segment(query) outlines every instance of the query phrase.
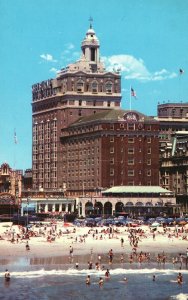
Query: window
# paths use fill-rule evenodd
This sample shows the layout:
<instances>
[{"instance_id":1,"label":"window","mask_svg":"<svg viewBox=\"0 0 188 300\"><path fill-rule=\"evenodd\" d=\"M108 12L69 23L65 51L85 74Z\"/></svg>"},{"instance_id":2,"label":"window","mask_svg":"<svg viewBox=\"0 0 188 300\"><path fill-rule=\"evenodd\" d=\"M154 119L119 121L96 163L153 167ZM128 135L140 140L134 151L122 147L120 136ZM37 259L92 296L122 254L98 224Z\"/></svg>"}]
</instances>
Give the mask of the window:
<instances>
[{"instance_id":1,"label":"window","mask_svg":"<svg viewBox=\"0 0 188 300\"><path fill-rule=\"evenodd\" d=\"M131 123L128 123L128 130L135 130L135 124Z\"/></svg>"},{"instance_id":2,"label":"window","mask_svg":"<svg viewBox=\"0 0 188 300\"><path fill-rule=\"evenodd\" d=\"M148 137L147 139L147 143L151 143L151 137Z\"/></svg>"},{"instance_id":3,"label":"window","mask_svg":"<svg viewBox=\"0 0 188 300\"><path fill-rule=\"evenodd\" d=\"M134 186L134 181L128 181L128 186Z\"/></svg>"},{"instance_id":4,"label":"window","mask_svg":"<svg viewBox=\"0 0 188 300\"><path fill-rule=\"evenodd\" d=\"M147 176L151 176L151 170L147 170Z\"/></svg>"},{"instance_id":5,"label":"window","mask_svg":"<svg viewBox=\"0 0 188 300\"><path fill-rule=\"evenodd\" d=\"M114 124L110 124L110 130L114 130Z\"/></svg>"},{"instance_id":6,"label":"window","mask_svg":"<svg viewBox=\"0 0 188 300\"><path fill-rule=\"evenodd\" d=\"M114 163L114 158L110 158L110 164L113 165Z\"/></svg>"},{"instance_id":7,"label":"window","mask_svg":"<svg viewBox=\"0 0 188 300\"><path fill-rule=\"evenodd\" d=\"M128 176L134 176L134 170L128 170Z\"/></svg>"},{"instance_id":8,"label":"window","mask_svg":"<svg viewBox=\"0 0 188 300\"><path fill-rule=\"evenodd\" d=\"M128 148L128 154L134 154L134 148Z\"/></svg>"},{"instance_id":9,"label":"window","mask_svg":"<svg viewBox=\"0 0 188 300\"><path fill-rule=\"evenodd\" d=\"M95 48L91 48L91 61L95 61Z\"/></svg>"},{"instance_id":10,"label":"window","mask_svg":"<svg viewBox=\"0 0 188 300\"><path fill-rule=\"evenodd\" d=\"M114 153L114 147L110 147L110 153Z\"/></svg>"},{"instance_id":11,"label":"window","mask_svg":"<svg viewBox=\"0 0 188 300\"><path fill-rule=\"evenodd\" d=\"M151 131L151 125L148 125L147 127L147 131Z\"/></svg>"},{"instance_id":12,"label":"window","mask_svg":"<svg viewBox=\"0 0 188 300\"><path fill-rule=\"evenodd\" d=\"M148 148L147 153L147 154L151 154L151 148Z\"/></svg>"},{"instance_id":13,"label":"window","mask_svg":"<svg viewBox=\"0 0 188 300\"><path fill-rule=\"evenodd\" d=\"M151 165L151 159L148 159L147 161L147 165Z\"/></svg>"},{"instance_id":14,"label":"window","mask_svg":"<svg viewBox=\"0 0 188 300\"><path fill-rule=\"evenodd\" d=\"M106 87L106 93L112 93L112 84L109 80L106 84L105 89Z\"/></svg>"},{"instance_id":15,"label":"window","mask_svg":"<svg viewBox=\"0 0 188 300\"><path fill-rule=\"evenodd\" d=\"M113 187L114 185L114 180L112 178L110 181L110 187Z\"/></svg>"},{"instance_id":16,"label":"window","mask_svg":"<svg viewBox=\"0 0 188 300\"><path fill-rule=\"evenodd\" d=\"M84 82L80 80L77 82L77 92L83 92L84 88Z\"/></svg>"},{"instance_id":17,"label":"window","mask_svg":"<svg viewBox=\"0 0 188 300\"><path fill-rule=\"evenodd\" d=\"M134 138L128 138L128 143L134 143Z\"/></svg>"},{"instance_id":18,"label":"window","mask_svg":"<svg viewBox=\"0 0 188 300\"><path fill-rule=\"evenodd\" d=\"M110 142L114 142L114 137L112 135L110 138Z\"/></svg>"},{"instance_id":19,"label":"window","mask_svg":"<svg viewBox=\"0 0 188 300\"><path fill-rule=\"evenodd\" d=\"M172 117L174 117L176 113L176 109L172 109Z\"/></svg>"},{"instance_id":20,"label":"window","mask_svg":"<svg viewBox=\"0 0 188 300\"><path fill-rule=\"evenodd\" d=\"M98 86L97 81L93 81L91 86L92 92L93 93L97 93L98 91Z\"/></svg>"},{"instance_id":21,"label":"window","mask_svg":"<svg viewBox=\"0 0 188 300\"><path fill-rule=\"evenodd\" d=\"M134 159L128 159L128 165L134 165Z\"/></svg>"},{"instance_id":22,"label":"window","mask_svg":"<svg viewBox=\"0 0 188 300\"><path fill-rule=\"evenodd\" d=\"M110 168L110 176L113 176L114 174L114 169L112 168Z\"/></svg>"}]
</instances>

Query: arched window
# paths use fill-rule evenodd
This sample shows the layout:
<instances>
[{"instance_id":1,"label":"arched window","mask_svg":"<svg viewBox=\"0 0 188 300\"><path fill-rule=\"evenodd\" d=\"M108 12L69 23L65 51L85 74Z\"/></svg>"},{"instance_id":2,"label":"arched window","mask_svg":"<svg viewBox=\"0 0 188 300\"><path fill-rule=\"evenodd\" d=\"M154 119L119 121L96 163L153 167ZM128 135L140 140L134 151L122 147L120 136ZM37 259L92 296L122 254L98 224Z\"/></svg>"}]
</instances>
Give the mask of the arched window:
<instances>
[{"instance_id":1,"label":"arched window","mask_svg":"<svg viewBox=\"0 0 188 300\"><path fill-rule=\"evenodd\" d=\"M106 93L112 93L112 82L108 81L105 86L106 88Z\"/></svg>"},{"instance_id":2,"label":"arched window","mask_svg":"<svg viewBox=\"0 0 188 300\"><path fill-rule=\"evenodd\" d=\"M84 82L81 80L80 79L77 83L76 89L77 87L77 92L83 92L84 90Z\"/></svg>"},{"instance_id":3,"label":"arched window","mask_svg":"<svg viewBox=\"0 0 188 300\"><path fill-rule=\"evenodd\" d=\"M146 202L145 206L152 206L154 205L150 202Z\"/></svg>"},{"instance_id":4,"label":"arched window","mask_svg":"<svg viewBox=\"0 0 188 300\"><path fill-rule=\"evenodd\" d=\"M133 206L134 205L133 202L128 202L127 201L126 206Z\"/></svg>"},{"instance_id":5,"label":"arched window","mask_svg":"<svg viewBox=\"0 0 188 300\"><path fill-rule=\"evenodd\" d=\"M93 81L91 85L92 93L97 93L98 91L98 85L97 81Z\"/></svg>"},{"instance_id":6,"label":"arched window","mask_svg":"<svg viewBox=\"0 0 188 300\"><path fill-rule=\"evenodd\" d=\"M139 206L143 206L143 203L139 201L134 205Z\"/></svg>"}]
</instances>

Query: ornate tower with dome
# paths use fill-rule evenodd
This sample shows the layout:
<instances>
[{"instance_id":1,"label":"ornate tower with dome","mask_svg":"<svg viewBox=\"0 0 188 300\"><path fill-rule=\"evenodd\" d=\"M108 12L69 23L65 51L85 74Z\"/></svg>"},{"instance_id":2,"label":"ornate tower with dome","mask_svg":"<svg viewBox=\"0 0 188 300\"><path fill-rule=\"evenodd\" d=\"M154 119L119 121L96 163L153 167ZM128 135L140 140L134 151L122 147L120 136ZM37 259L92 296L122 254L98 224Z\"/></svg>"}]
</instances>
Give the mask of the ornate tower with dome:
<instances>
[{"instance_id":1,"label":"ornate tower with dome","mask_svg":"<svg viewBox=\"0 0 188 300\"><path fill-rule=\"evenodd\" d=\"M120 108L121 98L121 77L118 71L110 72L106 70L104 65L100 58L100 43L91 24L81 44L81 48L82 52L79 60L61 69L55 78L43 81L32 86L32 157L33 189L66 189L66 184L62 175L65 171L64 159L63 155L65 152L60 138L62 130L77 121L81 117L94 115L96 113Z\"/></svg>"}]
</instances>

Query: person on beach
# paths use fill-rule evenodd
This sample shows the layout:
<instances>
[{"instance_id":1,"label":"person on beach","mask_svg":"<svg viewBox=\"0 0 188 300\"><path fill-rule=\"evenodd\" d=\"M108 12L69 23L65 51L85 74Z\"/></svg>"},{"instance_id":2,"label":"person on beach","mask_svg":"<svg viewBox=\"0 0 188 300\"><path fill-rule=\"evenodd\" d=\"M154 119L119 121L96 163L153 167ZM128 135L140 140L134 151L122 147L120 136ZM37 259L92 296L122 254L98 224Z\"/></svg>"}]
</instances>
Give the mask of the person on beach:
<instances>
[{"instance_id":1,"label":"person on beach","mask_svg":"<svg viewBox=\"0 0 188 300\"><path fill-rule=\"evenodd\" d=\"M76 269L80 268L79 267L79 263L77 261L75 265Z\"/></svg>"},{"instance_id":2,"label":"person on beach","mask_svg":"<svg viewBox=\"0 0 188 300\"><path fill-rule=\"evenodd\" d=\"M120 257L120 262L123 263L124 261L124 255L122 253Z\"/></svg>"},{"instance_id":3,"label":"person on beach","mask_svg":"<svg viewBox=\"0 0 188 300\"><path fill-rule=\"evenodd\" d=\"M70 246L69 251L70 257L74 256L73 255L73 248L74 247Z\"/></svg>"},{"instance_id":4,"label":"person on beach","mask_svg":"<svg viewBox=\"0 0 188 300\"><path fill-rule=\"evenodd\" d=\"M180 265L180 269L182 269L183 261L183 256L180 252L179 257Z\"/></svg>"},{"instance_id":5,"label":"person on beach","mask_svg":"<svg viewBox=\"0 0 188 300\"><path fill-rule=\"evenodd\" d=\"M90 285L91 281L90 280L90 275L88 275L86 279L86 285Z\"/></svg>"},{"instance_id":6,"label":"person on beach","mask_svg":"<svg viewBox=\"0 0 188 300\"><path fill-rule=\"evenodd\" d=\"M103 286L104 282L103 278L101 276L99 279L99 285L100 287Z\"/></svg>"},{"instance_id":7,"label":"person on beach","mask_svg":"<svg viewBox=\"0 0 188 300\"><path fill-rule=\"evenodd\" d=\"M30 248L28 241L26 243L26 249L27 251L31 249Z\"/></svg>"},{"instance_id":8,"label":"person on beach","mask_svg":"<svg viewBox=\"0 0 188 300\"><path fill-rule=\"evenodd\" d=\"M7 268L5 271L5 272L4 276L6 281L9 281L10 279L10 274Z\"/></svg>"},{"instance_id":9,"label":"person on beach","mask_svg":"<svg viewBox=\"0 0 188 300\"><path fill-rule=\"evenodd\" d=\"M179 273L177 277L177 283L180 285L182 285L183 281L183 277L181 273Z\"/></svg>"},{"instance_id":10,"label":"person on beach","mask_svg":"<svg viewBox=\"0 0 188 300\"><path fill-rule=\"evenodd\" d=\"M98 260L100 264L101 262L101 256L102 255L98 254Z\"/></svg>"},{"instance_id":11,"label":"person on beach","mask_svg":"<svg viewBox=\"0 0 188 300\"><path fill-rule=\"evenodd\" d=\"M93 266L92 262L90 260L88 263L88 269L90 269L91 270Z\"/></svg>"},{"instance_id":12,"label":"person on beach","mask_svg":"<svg viewBox=\"0 0 188 300\"><path fill-rule=\"evenodd\" d=\"M186 250L186 268L188 264L188 247Z\"/></svg>"},{"instance_id":13,"label":"person on beach","mask_svg":"<svg viewBox=\"0 0 188 300\"><path fill-rule=\"evenodd\" d=\"M113 255L114 257L113 251L114 250L110 249L109 254L109 264L111 264L113 260Z\"/></svg>"}]
</instances>

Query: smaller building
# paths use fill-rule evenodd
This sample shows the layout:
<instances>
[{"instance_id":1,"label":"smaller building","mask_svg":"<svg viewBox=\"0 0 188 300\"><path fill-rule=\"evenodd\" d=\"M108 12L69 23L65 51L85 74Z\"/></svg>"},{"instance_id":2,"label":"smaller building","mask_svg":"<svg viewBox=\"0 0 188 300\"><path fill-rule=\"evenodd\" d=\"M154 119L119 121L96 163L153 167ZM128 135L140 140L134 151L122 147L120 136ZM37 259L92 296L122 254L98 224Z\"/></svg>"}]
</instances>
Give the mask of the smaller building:
<instances>
[{"instance_id":1,"label":"smaller building","mask_svg":"<svg viewBox=\"0 0 188 300\"><path fill-rule=\"evenodd\" d=\"M72 199L61 197L55 197L51 196L53 197L34 197L22 198L21 207L21 215L28 214L36 214L36 213L56 215L63 215L67 213L73 213L75 210L75 205L76 199Z\"/></svg>"},{"instance_id":2,"label":"smaller building","mask_svg":"<svg viewBox=\"0 0 188 300\"><path fill-rule=\"evenodd\" d=\"M62 129L62 133L61 142L63 147L62 164L62 182L66 183L67 192L70 195L93 195L98 190L105 189L113 186L122 185L136 186L137 185L159 185L159 122L153 118L136 111L128 111L119 109L101 112L86 117L82 117L67 128Z\"/></svg>"},{"instance_id":3,"label":"smaller building","mask_svg":"<svg viewBox=\"0 0 188 300\"><path fill-rule=\"evenodd\" d=\"M14 170L10 167L8 163L3 163L0 167L0 192L3 193L9 193L17 198L21 196L22 181L22 177L23 171L21 170Z\"/></svg>"},{"instance_id":4,"label":"smaller building","mask_svg":"<svg viewBox=\"0 0 188 300\"><path fill-rule=\"evenodd\" d=\"M42 188L38 189L30 189L24 190L22 191L21 208L21 215L28 214L43 213L55 215L63 215L64 213L73 212L75 211L75 205L76 199L74 198L68 198L66 195L66 190L60 189L50 189L46 190Z\"/></svg>"},{"instance_id":5,"label":"smaller building","mask_svg":"<svg viewBox=\"0 0 188 300\"><path fill-rule=\"evenodd\" d=\"M167 102L169 103L158 104L158 116L155 118L159 121L160 125L160 139L161 143L165 141L166 142L170 141L171 139L172 134L173 134L178 131L188 131L188 103L176 103L170 102L172 103Z\"/></svg>"},{"instance_id":6,"label":"smaller building","mask_svg":"<svg viewBox=\"0 0 188 300\"><path fill-rule=\"evenodd\" d=\"M161 143L160 152L160 183L163 187L173 191L176 196L177 202L181 207L182 213L188 213L188 131L178 131L171 135L171 139L167 142Z\"/></svg>"},{"instance_id":7,"label":"smaller building","mask_svg":"<svg viewBox=\"0 0 188 300\"><path fill-rule=\"evenodd\" d=\"M176 206L176 199L174 193L159 186L116 186L103 191L102 192L102 197L80 197L77 204L79 215L85 216L94 215L110 216L118 213L123 212L135 217L140 215L145 216L149 216L170 215L179 214L179 210Z\"/></svg>"}]
</instances>

